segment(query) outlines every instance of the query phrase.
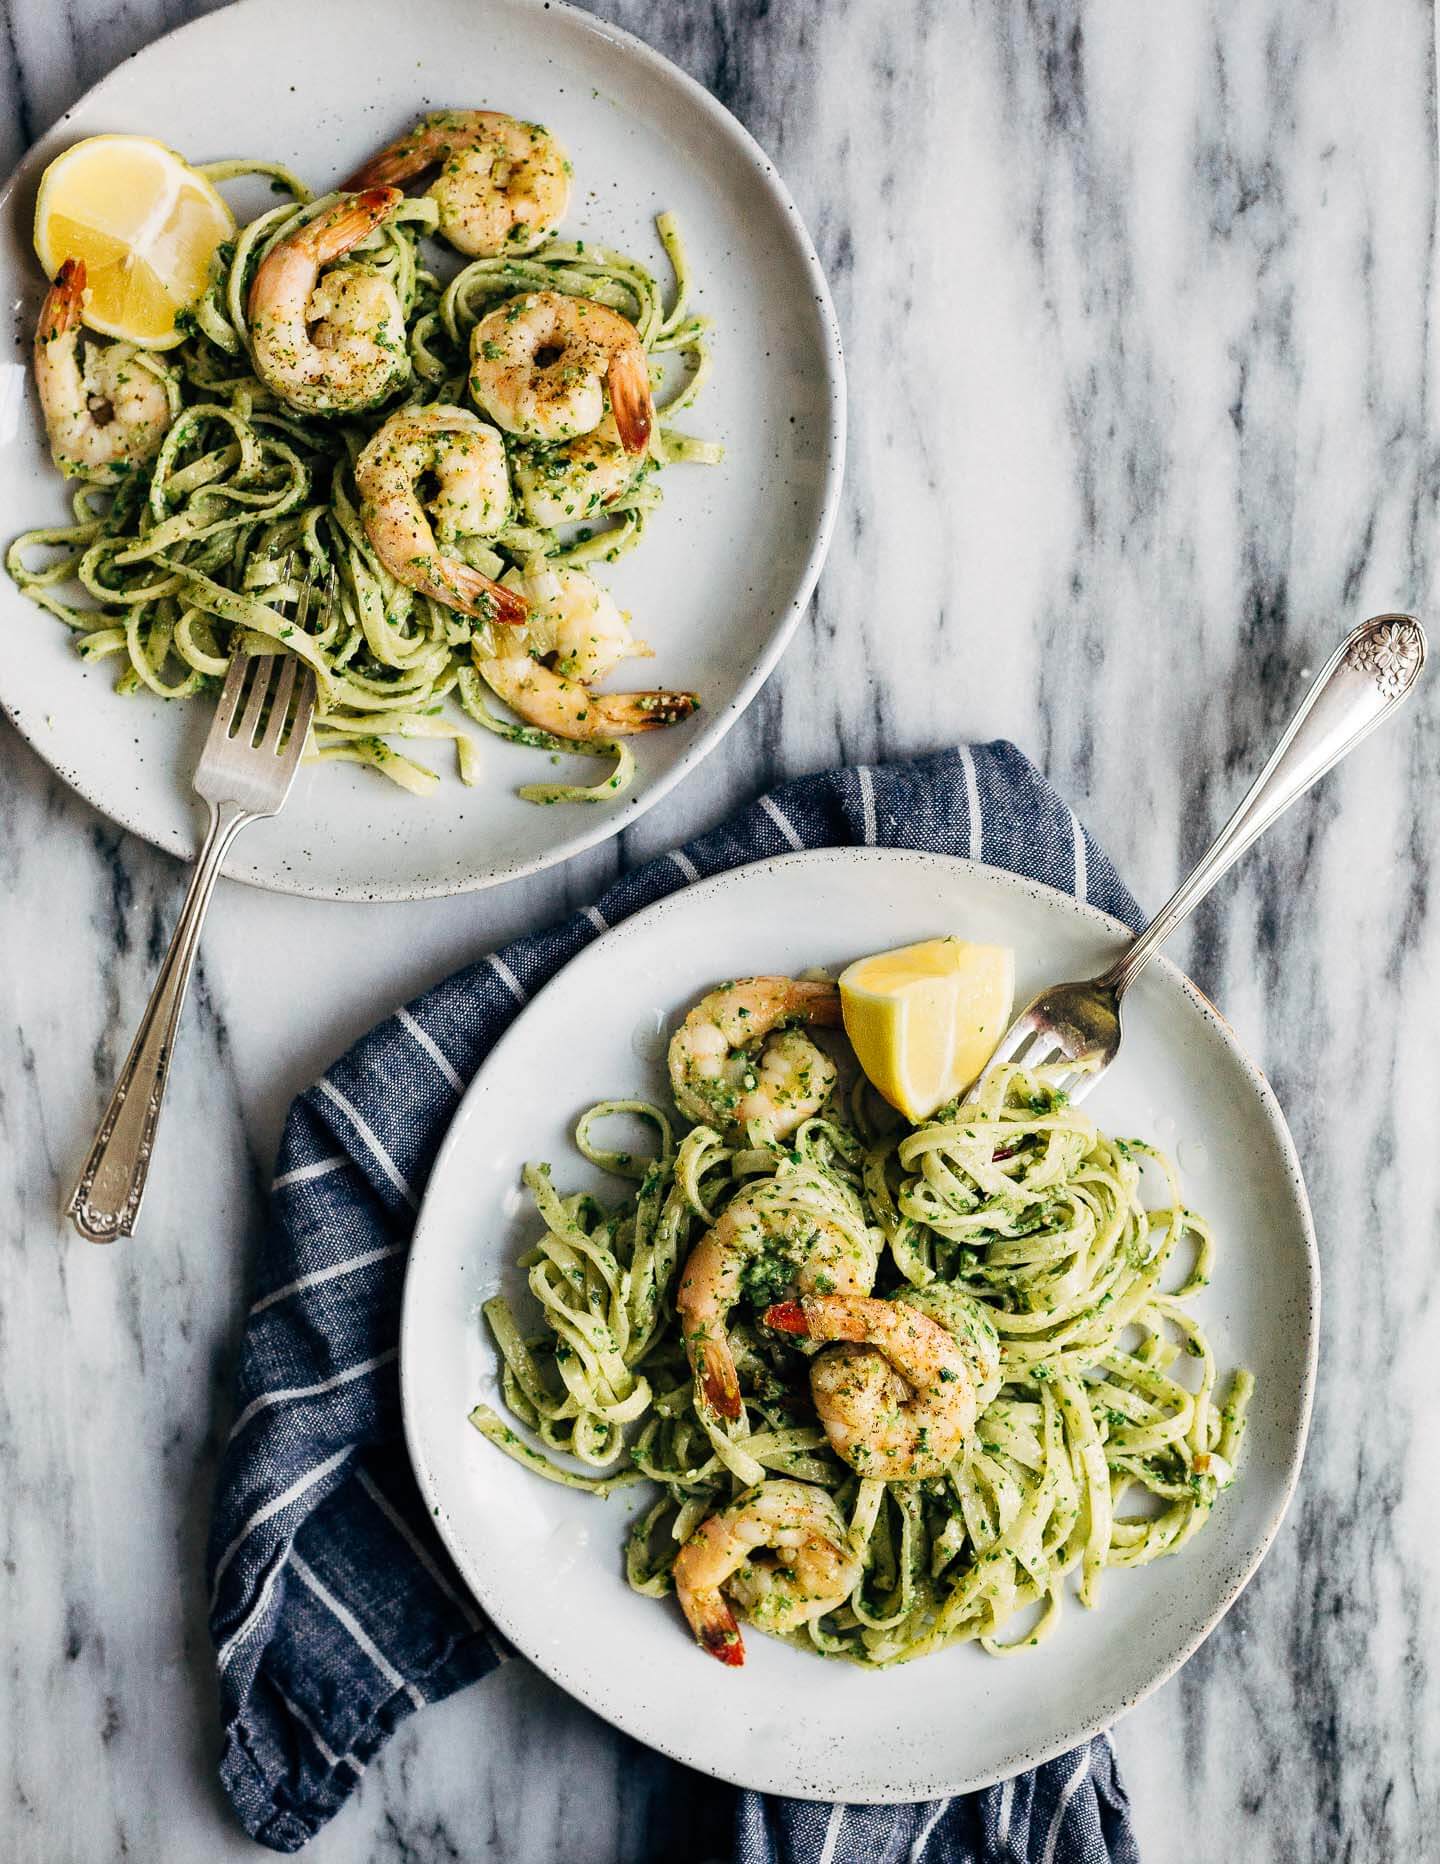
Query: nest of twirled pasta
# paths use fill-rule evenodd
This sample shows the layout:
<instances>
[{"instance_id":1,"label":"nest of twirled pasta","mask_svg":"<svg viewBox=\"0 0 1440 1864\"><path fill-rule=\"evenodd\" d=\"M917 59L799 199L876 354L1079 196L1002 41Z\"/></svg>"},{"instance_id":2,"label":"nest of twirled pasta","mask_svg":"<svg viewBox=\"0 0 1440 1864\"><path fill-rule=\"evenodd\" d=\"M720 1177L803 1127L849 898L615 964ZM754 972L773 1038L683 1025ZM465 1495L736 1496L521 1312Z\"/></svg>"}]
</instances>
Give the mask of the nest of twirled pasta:
<instances>
[{"instance_id":1,"label":"nest of twirled pasta","mask_svg":"<svg viewBox=\"0 0 1440 1864\"><path fill-rule=\"evenodd\" d=\"M628 738L684 719L699 702L695 693L600 689L620 662L649 652L594 572L636 545L660 501L659 473L676 462L716 464L721 450L674 425L707 378L706 319L694 313L681 237L669 214L655 222L673 277L665 287L640 260L555 231L568 206L570 162L549 132L490 111L435 112L333 192L317 196L278 163L229 161L196 171L217 184L260 174L284 197L219 249L209 290L184 317L184 341L163 352L98 341L84 332L85 267L69 261L51 286L36 335L35 373L57 467L76 483L73 523L28 531L11 545L5 565L21 590L73 630L81 656L118 662L117 689L178 700L216 687L235 652L280 646L312 667L320 687L311 754L368 765L418 794L440 779L412 754L417 740L452 740L464 782L481 778L474 728L535 750L602 756L612 767L597 784L531 783L519 793L536 802L609 800L629 786L635 766ZM335 601L297 626L293 596L308 575L336 589Z\"/></svg>"},{"instance_id":2,"label":"nest of twirled pasta","mask_svg":"<svg viewBox=\"0 0 1440 1864\"><path fill-rule=\"evenodd\" d=\"M629 1483L659 1488L634 1522L626 1555L630 1584L657 1599L674 1590L701 1644L728 1663L742 1660L740 1619L824 1655L884 1666L975 1639L996 1656L1031 1647L1054 1630L1069 1576L1083 1604L1096 1604L1101 1571L1174 1554L1199 1530L1234 1472L1251 1378L1235 1372L1222 1399L1210 1346L1189 1304L1209 1278L1213 1240L1203 1219L1183 1206L1171 1161L1147 1144L1108 1137L1036 1072L998 1067L976 1093L913 1128L876 1098L829 1029L839 1021L835 986L764 977L722 986L694 1007L670 1045L673 1109L637 1100L605 1101L582 1115L574 1138L583 1157L635 1188L616 1202L556 1189L547 1164L524 1169L544 1231L522 1259L534 1318L522 1323L502 1296L483 1310L503 1358L502 1391L513 1425L482 1404L471 1419L495 1445L548 1479L606 1494ZM623 1116L654 1135L648 1149L620 1151L601 1143L605 1124ZM1163 1192L1147 1203L1146 1174Z\"/></svg>"}]
</instances>

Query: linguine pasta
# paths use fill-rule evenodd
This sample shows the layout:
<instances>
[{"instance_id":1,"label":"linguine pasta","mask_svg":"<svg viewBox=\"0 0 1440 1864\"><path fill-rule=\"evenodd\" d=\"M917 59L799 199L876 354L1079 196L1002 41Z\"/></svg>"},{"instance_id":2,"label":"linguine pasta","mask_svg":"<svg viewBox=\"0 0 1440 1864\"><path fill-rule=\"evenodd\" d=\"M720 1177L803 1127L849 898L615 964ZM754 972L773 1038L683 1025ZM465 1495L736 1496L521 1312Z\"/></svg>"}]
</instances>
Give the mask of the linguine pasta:
<instances>
[{"instance_id":1,"label":"linguine pasta","mask_svg":"<svg viewBox=\"0 0 1440 1864\"><path fill-rule=\"evenodd\" d=\"M525 1329L500 1295L483 1309L503 1359L502 1394L513 1424L482 1404L471 1420L496 1446L550 1480L603 1493L642 1482L659 1489L633 1522L626 1558L630 1585L653 1597L668 1593L676 1550L706 1517L767 1477L791 1477L831 1491L861 1559L861 1577L843 1605L787 1636L821 1654L881 1667L973 1640L997 1656L1032 1647L1055 1629L1067 1586L1093 1607L1106 1568L1139 1565L1179 1551L1201 1527L1235 1470L1252 1378L1240 1371L1220 1390L1212 1349L1190 1303L1210 1277L1214 1243L1204 1219L1184 1206L1173 1164L1152 1146L1107 1136L1035 1072L997 1069L977 1096L906 1127L859 1081L781 1146L736 1146L645 1101L610 1101L589 1109L575 1131L581 1154L634 1189L616 1204L557 1191L544 1164L524 1169L544 1232L522 1261L540 1318ZM698 1406L673 1300L685 1256L738 1190L768 1176L787 1205L864 1240L878 1266L875 1293L915 1305L955 1334L999 1353L999 1382L964 1453L937 1479L886 1482L861 1476L832 1453L809 1398L806 1349L760 1321L794 1273L782 1250L753 1264L729 1332L742 1387L743 1415L729 1423ZM605 1147L603 1129L618 1114L640 1119L654 1136L646 1156ZM1147 1166L1164 1190L1153 1205L1141 1185Z\"/></svg>"},{"instance_id":2,"label":"linguine pasta","mask_svg":"<svg viewBox=\"0 0 1440 1864\"><path fill-rule=\"evenodd\" d=\"M616 497L579 502L564 524L541 529L516 515L492 541L462 541L456 552L487 576L613 560L635 547L661 496L656 475L673 462L716 463L721 450L673 425L702 390L709 370L705 319L689 309L691 284L678 228L667 213L655 225L674 277L668 292L640 261L586 241L552 240L528 256L474 259L445 283L431 268L425 239L436 230L437 208L429 197L404 200L350 258L390 281L403 311L411 381L404 395L366 413L329 418L296 412L262 383L252 368L246 298L257 267L270 250L343 197L316 197L281 164L232 160L199 168L214 183L262 175L287 199L244 225L232 246L221 247L213 284L188 317L189 336L176 350L131 359L166 382L175 414L158 455L113 485L81 484L73 494L73 522L25 531L7 550L5 567L21 591L71 629L82 658L115 662L117 690L179 700L219 687L234 651L278 644L314 669L319 687L313 754L372 767L408 791L427 795L440 781L435 772L397 746L439 739L453 744L463 782L479 780L474 728L531 749L599 756L614 763L598 784L529 784L519 794L534 802L608 801L630 785L636 764L624 739L565 739L492 710L471 655L477 634L491 628L399 582L384 568L361 522L352 468L367 439L399 407L464 402L469 334L485 311L520 292L546 290L594 301L633 322L656 379L672 354L683 364L634 481ZM338 596L328 617L301 631L290 617L299 578L336 571ZM509 471L544 474L551 449L503 433Z\"/></svg>"}]
</instances>

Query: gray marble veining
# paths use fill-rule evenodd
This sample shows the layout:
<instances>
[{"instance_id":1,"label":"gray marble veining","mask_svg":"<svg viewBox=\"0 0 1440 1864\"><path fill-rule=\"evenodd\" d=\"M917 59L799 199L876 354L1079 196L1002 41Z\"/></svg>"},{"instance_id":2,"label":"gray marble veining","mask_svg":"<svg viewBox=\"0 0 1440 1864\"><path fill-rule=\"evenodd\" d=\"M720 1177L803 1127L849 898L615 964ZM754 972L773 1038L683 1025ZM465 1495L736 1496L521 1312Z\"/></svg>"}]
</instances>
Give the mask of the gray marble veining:
<instances>
[{"instance_id":1,"label":"gray marble veining","mask_svg":"<svg viewBox=\"0 0 1440 1864\"><path fill-rule=\"evenodd\" d=\"M0 1854L35 1862L255 1857L221 1803L201 1575L204 1520L264 1179L288 1098L385 1008L490 945L591 895L619 863L673 843L774 777L854 757L876 760L971 736L1010 735L1049 771L1151 903L1195 854L1290 708L1301 680L1353 618L1386 607L1435 611L1436 121L1434 13L1422 0L1105 0L797 0L603 1L595 9L652 40L727 102L777 158L819 243L845 331L854 414L844 515L814 609L772 682L711 763L615 845L530 882L438 905L360 909L222 892L171 1087L193 1116L171 1126L152 1184L144 1242L107 1253L74 1245L55 1212L142 1004L183 884L172 863L96 818L5 728L0 781ZM1430 1424L1440 1291L1437 1006L1440 922L1429 901L1440 712L1433 692L1303 804L1221 890L1178 953L1271 1073L1306 1162L1328 1282L1320 1393L1301 1494L1261 1574L1201 1654L1115 1734L1150 1864L1433 1856L1440 1805L1440 1481ZM517 1664L407 1726L310 1853L321 1864L374 1860L699 1858L724 1796L614 1733ZM0 49L5 157L13 159L88 84L160 31L206 9L187 0L8 0ZM293 994L268 987L256 951L323 951Z\"/></svg>"}]
</instances>

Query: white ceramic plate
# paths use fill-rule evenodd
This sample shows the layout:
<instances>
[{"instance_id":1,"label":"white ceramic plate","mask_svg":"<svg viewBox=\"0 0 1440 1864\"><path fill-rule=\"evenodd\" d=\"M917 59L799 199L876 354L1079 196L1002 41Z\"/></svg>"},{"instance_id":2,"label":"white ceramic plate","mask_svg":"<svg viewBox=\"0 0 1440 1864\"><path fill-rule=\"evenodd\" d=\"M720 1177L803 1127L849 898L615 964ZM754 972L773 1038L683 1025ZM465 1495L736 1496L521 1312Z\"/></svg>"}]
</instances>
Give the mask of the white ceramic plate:
<instances>
[{"instance_id":1,"label":"white ceramic plate","mask_svg":"<svg viewBox=\"0 0 1440 1864\"><path fill-rule=\"evenodd\" d=\"M679 892L597 940L540 993L496 1048L466 1096L432 1174L411 1255L402 1323L402 1387L409 1449L436 1524L477 1597L507 1636L550 1676L614 1724L689 1765L745 1786L807 1797L856 1801L914 1800L978 1788L1051 1756L1115 1720L1191 1655L1242 1589L1274 1536L1299 1471L1314 1379L1319 1287L1312 1224L1293 1145L1271 1090L1210 1005L1172 965L1156 962L1127 996L1124 1056L1086 1105L1107 1130L1150 1138L1177 1155L1188 1200L1213 1220L1219 1243L1214 1281L1197 1302L1222 1366L1249 1365L1258 1381L1238 1484L1223 1495L1204 1530L1178 1558L1102 1577L1100 1610L1069 1606L1054 1637L1031 1653L1003 1662L966 1647L875 1675L749 1633L743 1669L724 1668L695 1646L673 1601L653 1602L627 1589L622 1559L625 1528L646 1490L623 1491L604 1502L542 1481L496 1451L466 1421L478 1397L496 1402L497 1358L477 1308L495 1290L524 1291L513 1260L538 1232L518 1175L525 1159L551 1160L559 1187L603 1184L569 1142L575 1115L601 1097L664 1092L658 1030L720 977L840 965L866 952L950 931L1015 948L1020 998L1052 979L1094 974L1125 934L1116 922L1060 893L971 862L904 851L867 849L799 854L733 871Z\"/></svg>"},{"instance_id":2,"label":"white ceramic plate","mask_svg":"<svg viewBox=\"0 0 1440 1864\"><path fill-rule=\"evenodd\" d=\"M153 43L88 94L29 155L0 200L0 289L15 315L15 360L0 365L0 506L11 529L67 521L67 492L49 462L25 358L44 284L28 240L38 174L60 147L100 130L151 133L198 160L243 153L279 158L323 189L430 106L490 104L551 124L568 148L577 177L569 228L664 266L652 220L665 207L679 214L703 308L714 320L715 375L684 425L726 444L722 468L676 468L664 476L665 504L637 552L599 572L658 651L641 684L700 691L704 709L691 721L638 742L639 779L618 805L538 808L514 797L516 785L555 776L547 758L475 732L484 768L478 787L461 787L450 757L426 755L446 780L431 798L415 799L362 769L333 766L304 770L283 816L242 838L226 872L262 886L325 897L409 898L453 893L542 868L619 831L720 741L777 660L815 584L834 516L843 464L844 383L837 330L819 264L788 193L746 131L698 85L641 42L570 7L536 0L244 0ZM83 666L62 628L0 578L0 704L60 775L108 815L161 847L188 857L196 846L188 783L207 724L206 707L113 695L113 665ZM241 212L273 204L269 196L231 194Z\"/></svg>"}]
</instances>

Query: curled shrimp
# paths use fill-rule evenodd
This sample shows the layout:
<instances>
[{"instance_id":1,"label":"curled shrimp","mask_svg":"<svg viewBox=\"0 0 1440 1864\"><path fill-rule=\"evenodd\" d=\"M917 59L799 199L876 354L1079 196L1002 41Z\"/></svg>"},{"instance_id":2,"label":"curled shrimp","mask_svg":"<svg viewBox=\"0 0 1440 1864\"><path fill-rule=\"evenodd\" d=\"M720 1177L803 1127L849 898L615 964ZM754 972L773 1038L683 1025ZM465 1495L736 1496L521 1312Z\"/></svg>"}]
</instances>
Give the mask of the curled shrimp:
<instances>
[{"instance_id":1,"label":"curled shrimp","mask_svg":"<svg viewBox=\"0 0 1440 1864\"><path fill-rule=\"evenodd\" d=\"M849 1544L845 1522L831 1496L820 1487L790 1479L766 1480L701 1523L679 1552L673 1570L678 1600L701 1646L727 1666L743 1665L744 1647L731 1600L759 1630L787 1633L839 1607L860 1580L861 1560Z\"/></svg>"},{"instance_id":2,"label":"curled shrimp","mask_svg":"<svg viewBox=\"0 0 1440 1864\"><path fill-rule=\"evenodd\" d=\"M609 407L623 448L633 456L646 450L655 417L647 357L635 326L617 312L592 301L549 290L521 295L495 308L477 322L471 336L470 391L478 406L507 431L535 441L562 442L598 429Z\"/></svg>"},{"instance_id":3,"label":"curled shrimp","mask_svg":"<svg viewBox=\"0 0 1440 1864\"><path fill-rule=\"evenodd\" d=\"M696 694L655 690L598 694L521 650L484 654L477 644L474 650L475 667L499 698L524 721L554 736L587 743L644 733L681 722L697 708L699 700Z\"/></svg>"},{"instance_id":4,"label":"curled shrimp","mask_svg":"<svg viewBox=\"0 0 1440 1864\"><path fill-rule=\"evenodd\" d=\"M165 367L129 343L87 344L83 358L80 349L81 318L87 295L85 262L69 258L62 266L43 303L34 340L33 367L55 466L66 476L104 484L114 484L156 455L179 409L178 387Z\"/></svg>"},{"instance_id":5,"label":"curled shrimp","mask_svg":"<svg viewBox=\"0 0 1440 1864\"><path fill-rule=\"evenodd\" d=\"M517 448L513 467L517 490L527 518L533 525L547 529L600 516L633 486L643 463L624 448L613 413L608 411L595 430L557 446Z\"/></svg>"},{"instance_id":6,"label":"curled shrimp","mask_svg":"<svg viewBox=\"0 0 1440 1864\"><path fill-rule=\"evenodd\" d=\"M545 127L492 110L454 110L429 113L401 138L381 150L344 184L349 191L381 185L403 186L435 169L439 171L424 192L437 204L439 232L462 253L478 257L528 253L540 245L568 211L571 167L560 144Z\"/></svg>"},{"instance_id":7,"label":"curled shrimp","mask_svg":"<svg viewBox=\"0 0 1440 1864\"><path fill-rule=\"evenodd\" d=\"M501 529L509 513L510 493L504 446L499 434L467 409L439 404L419 409L402 409L388 418L357 457L354 471L364 529L383 566L399 581L438 602L475 617L515 625L525 622L528 607L520 595L487 577L456 554L455 547L468 538L489 538Z\"/></svg>"},{"instance_id":8,"label":"curled shrimp","mask_svg":"<svg viewBox=\"0 0 1440 1864\"><path fill-rule=\"evenodd\" d=\"M532 655L553 656L554 669L565 677L586 685L609 674L625 659L650 657L652 649L632 634L629 619L606 590L584 571L573 567L552 567L540 559L522 574L511 574L506 584L525 599L529 611L523 644Z\"/></svg>"},{"instance_id":9,"label":"curled shrimp","mask_svg":"<svg viewBox=\"0 0 1440 1864\"><path fill-rule=\"evenodd\" d=\"M918 1480L942 1475L961 1454L973 1433L978 1410L972 1361L945 1327L909 1304L847 1293L811 1294L772 1306L763 1317L769 1326L816 1341L839 1342L816 1355L810 1367L811 1394L831 1447L860 1475L886 1481Z\"/></svg>"},{"instance_id":10,"label":"curled shrimp","mask_svg":"<svg viewBox=\"0 0 1440 1864\"><path fill-rule=\"evenodd\" d=\"M403 197L398 189L379 187L341 199L272 247L261 262L251 284L248 303L251 350L257 374L276 395L298 409L318 415L358 412L382 402L409 378L410 368L403 308L392 283L377 273L356 263L325 270L383 223Z\"/></svg>"},{"instance_id":11,"label":"curled shrimp","mask_svg":"<svg viewBox=\"0 0 1440 1864\"><path fill-rule=\"evenodd\" d=\"M863 1294L874 1284L876 1252L862 1224L844 1221L825 1183L801 1169L751 1182L738 1192L690 1253L678 1283L676 1307L695 1380L697 1400L719 1417L737 1420L743 1411L738 1376L728 1332L728 1316L747 1289L763 1288L767 1296L792 1286L804 1294L835 1290Z\"/></svg>"},{"instance_id":12,"label":"curled shrimp","mask_svg":"<svg viewBox=\"0 0 1440 1864\"><path fill-rule=\"evenodd\" d=\"M836 1070L829 1058L793 1026L804 1022L836 1027L842 1019L837 985L771 976L740 979L710 992L693 1007L669 1043L668 1063L673 1095L681 1112L699 1124L763 1128L769 1137L782 1139L821 1108L836 1084Z\"/></svg>"},{"instance_id":13,"label":"curled shrimp","mask_svg":"<svg viewBox=\"0 0 1440 1864\"><path fill-rule=\"evenodd\" d=\"M496 643L474 642L472 651L476 669L495 693L524 721L558 737L588 742L632 735L672 724L690 715L700 702L695 694L660 691L595 693L587 682L604 676L625 657L648 654L650 649L632 637L627 623L607 592L581 571L544 569L509 583L503 591L527 602L528 620L524 633L508 633Z\"/></svg>"}]
</instances>

